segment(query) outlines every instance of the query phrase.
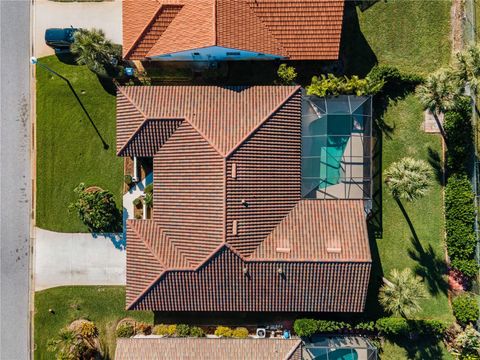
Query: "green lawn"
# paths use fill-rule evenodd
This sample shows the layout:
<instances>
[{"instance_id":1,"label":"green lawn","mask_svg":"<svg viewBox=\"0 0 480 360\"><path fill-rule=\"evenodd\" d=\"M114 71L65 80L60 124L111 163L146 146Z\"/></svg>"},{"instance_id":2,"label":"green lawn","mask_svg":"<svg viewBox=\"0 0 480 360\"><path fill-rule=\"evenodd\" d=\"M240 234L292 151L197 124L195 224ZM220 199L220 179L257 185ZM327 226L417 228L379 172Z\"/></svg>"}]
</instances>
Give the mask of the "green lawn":
<instances>
[{"instance_id":1,"label":"green lawn","mask_svg":"<svg viewBox=\"0 0 480 360\"><path fill-rule=\"evenodd\" d=\"M388 274L392 268L402 269L409 266L419 275L425 278L425 282L430 294L429 298L422 301L423 311L420 316L440 319L451 320L452 316L448 304L446 279L441 275L445 272L444 261L445 257L443 235L444 229L442 188L438 174L435 184L426 197L413 203L403 203L407 215L411 222L411 227L395 200L389 195L384 186L382 198L383 210L383 236L377 240L381 263L384 274ZM383 145L382 168L384 169L392 163L402 157L407 156L428 161L436 167L441 156L441 140L439 135L432 135L424 133L420 128L422 120L422 108L414 96L410 95L403 101L390 105L385 115L385 122L394 128L391 138L384 136Z\"/></svg>"},{"instance_id":2,"label":"green lawn","mask_svg":"<svg viewBox=\"0 0 480 360\"><path fill-rule=\"evenodd\" d=\"M54 354L47 351L46 346L49 339L53 337L64 327L68 325L74 320L81 318L89 319L97 325L102 346L113 360L114 356L115 346L115 328L118 321L126 317L132 318L153 324L153 312L125 311L125 292L124 287L116 286L71 286L69 287L59 287L37 292L35 294L34 338L35 346L35 359L55 359ZM48 309L53 309L55 313L51 314Z\"/></svg>"},{"instance_id":3,"label":"green lawn","mask_svg":"<svg viewBox=\"0 0 480 360\"><path fill-rule=\"evenodd\" d=\"M36 225L45 229L62 232L86 232L87 228L79 221L76 214L68 212L68 206L74 199L73 189L82 181L88 186L95 185L113 192L120 207L122 192L122 160L115 155L115 96L104 90L96 75L83 66L70 65L60 62L54 55L39 60L69 79L101 135L109 146L108 150L104 149L102 142L72 93L65 82L40 67L37 67L37 103L36 107L37 117L36 123L37 143L37 180Z\"/></svg>"},{"instance_id":4,"label":"green lawn","mask_svg":"<svg viewBox=\"0 0 480 360\"><path fill-rule=\"evenodd\" d=\"M450 30L450 16L451 0L424 0L420 1L390 0L378 2L364 12L357 11L360 30L369 46L375 55L379 63L397 66L399 70L426 74L448 64L451 55ZM359 57L351 61L361 61L361 53Z\"/></svg>"},{"instance_id":5,"label":"green lawn","mask_svg":"<svg viewBox=\"0 0 480 360\"><path fill-rule=\"evenodd\" d=\"M442 359L449 360L453 357L450 355L442 342L434 343L428 340L423 340L417 339L415 340L406 340L399 344L387 341L383 344L383 351L380 355L381 360L403 360L407 359L422 360L438 360Z\"/></svg>"}]
</instances>

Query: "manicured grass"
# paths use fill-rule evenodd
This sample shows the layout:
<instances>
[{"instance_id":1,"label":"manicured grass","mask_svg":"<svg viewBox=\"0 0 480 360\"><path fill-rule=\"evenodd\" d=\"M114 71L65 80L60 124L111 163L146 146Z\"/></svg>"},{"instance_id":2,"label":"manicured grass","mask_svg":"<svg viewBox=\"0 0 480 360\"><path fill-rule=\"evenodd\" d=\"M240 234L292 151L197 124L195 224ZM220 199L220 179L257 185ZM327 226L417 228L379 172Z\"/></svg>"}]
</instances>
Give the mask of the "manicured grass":
<instances>
[{"instance_id":1,"label":"manicured grass","mask_svg":"<svg viewBox=\"0 0 480 360\"><path fill-rule=\"evenodd\" d=\"M120 286L70 286L49 289L35 293L35 308L34 325L35 359L55 359L54 354L47 351L47 341L58 334L59 330L68 325L76 319L85 318L94 322L98 328L100 340L104 352L109 355L110 359L114 359L115 343L115 329L118 321L126 317L132 318L153 324L153 312L125 311L125 288ZM48 309L53 309L55 313L50 313Z\"/></svg>"},{"instance_id":2,"label":"manicured grass","mask_svg":"<svg viewBox=\"0 0 480 360\"><path fill-rule=\"evenodd\" d=\"M383 360L403 360L407 359L424 360L429 360L452 359L452 356L450 355L441 341L437 343L427 340L414 339L416 340L407 340L399 344L394 343L386 340L383 346L383 353L379 356Z\"/></svg>"},{"instance_id":3,"label":"manicured grass","mask_svg":"<svg viewBox=\"0 0 480 360\"><path fill-rule=\"evenodd\" d=\"M391 0L378 2L364 12L357 10L360 29L366 41L380 64L386 64L397 66L400 70L426 74L449 63L451 47L450 40L450 13L451 1L446 0L438 1L423 0L419 1ZM360 51L358 51L358 58L352 59L351 62L363 61ZM362 43L356 41L357 45Z\"/></svg>"},{"instance_id":4,"label":"manicured grass","mask_svg":"<svg viewBox=\"0 0 480 360\"><path fill-rule=\"evenodd\" d=\"M422 302L423 311L419 316L429 318L452 320L452 316L447 297L447 284L444 276L445 268L444 259L445 259L443 234L444 230L442 185L440 184L441 174L437 173L437 179L427 196L413 203L402 202L408 217L411 222L410 226L400 207L383 186L382 202L383 206L383 235L377 241L383 272L387 277L392 268L402 269L408 267L414 270L417 274L425 279L425 283L429 291L429 297ZM383 145L382 168L386 168L393 162L402 157L407 156L428 161L436 168L441 157L441 140L439 135L426 134L420 129L423 118L422 109L414 95L409 95L405 100L390 104L385 116L385 122L394 128L391 136L384 136Z\"/></svg>"},{"instance_id":5,"label":"manicured grass","mask_svg":"<svg viewBox=\"0 0 480 360\"><path fill-rule=\"evenodd\" d=\"M120 207L122 192L122 160L115 155L115 96L104 89L96 76L84 66L69 65L61 62L54 55L39 60L69 79L101 135L109 146L107 150L103 147L102 142L72 93L64 81L41 68L37 66L37 117L36 121L37 143L37 182L36 225L45 229L62 232L86 232L87 228L80 222L75 213L68 212L68 206L74 199L73 189L82 181L88 186L94 185L113 192Z\"/></svg>"}]
</instances>

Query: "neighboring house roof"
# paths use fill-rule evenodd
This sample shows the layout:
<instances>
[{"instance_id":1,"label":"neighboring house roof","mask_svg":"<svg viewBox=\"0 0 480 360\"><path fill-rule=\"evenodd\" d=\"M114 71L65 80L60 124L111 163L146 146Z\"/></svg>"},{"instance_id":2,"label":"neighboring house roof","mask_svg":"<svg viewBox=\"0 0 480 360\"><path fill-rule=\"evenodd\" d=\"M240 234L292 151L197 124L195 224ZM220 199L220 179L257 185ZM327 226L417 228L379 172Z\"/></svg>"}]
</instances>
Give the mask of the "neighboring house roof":
<instances>
[{"instance_id":1,"label":"neighboring house roof","mask_svg":"<svg viewBox=\"0 0 480 360\"><path fill-rule=\"evenodd\" d=\"M120 87L117 96L117 151L120 156L153 156L154 198L153 218L149 220L127 220L127 308L170 311L362 311L367 291L371 262L362 200L307 200L301 198L301 92L299 87L289 86L227 87L200 86L151 86L147 87Z\"/></svg>"},{"instance_id":2,"label":"neighboring house roof","mask_svg":"<svg viewBox=\"0 0 480 360\"><path fill-rule=\"evenodd\" d=\"M163 359L174 360L222 360L226 359L233 360L242 360L246 359L253 360L301 360L301 340L295 339L226 339L188 338L118 338L115 353L115 360L159 360Z\"/></svg>"},{"instance_id":3,"label":"neighboring house roof","mask_svg":"<svg viewBox=\"0 0 480 360\"><path fill-rule=\"evenodd\" d=\"M344 0L156 0L123 0L123 41L124 57L133 60L183 51L213 46L219 46L282 56L294 60L338 60L343 18Z\"/></svg>"}]
</instances>

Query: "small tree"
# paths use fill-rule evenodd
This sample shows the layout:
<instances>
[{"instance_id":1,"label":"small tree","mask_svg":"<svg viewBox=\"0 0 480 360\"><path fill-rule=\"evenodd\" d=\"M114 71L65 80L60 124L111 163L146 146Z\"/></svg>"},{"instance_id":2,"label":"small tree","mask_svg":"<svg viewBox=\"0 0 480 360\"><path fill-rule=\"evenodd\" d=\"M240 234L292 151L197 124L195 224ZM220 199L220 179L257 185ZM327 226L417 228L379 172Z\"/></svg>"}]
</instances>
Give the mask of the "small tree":
<instances>
[{"instance_id":1,"label":"small tree","mask_svg":"<svg viewBox=\"0 0 480 360\"><path fill-rule=\"evenodd\" d=\"M424 196L428 191L432 184L433 173L431 168L425 161L413 159L414 158L405 157L398 161L391 164L389 168L385 172L385 183L392 196L398 201L402 199L409 201L413 201Z\"/></svg>"},{"instance_id":2,"label":"small tree","mask_svg":"<svg viewBox=\"0 0 480 360\"><path fill-rule=\"evenodd\" d=\"M78 64L87 66L92 71L101 76L114 76L118 73L117 65L121 57L121 47L106 39L103 31L98 29L81 29L74 33L74 41L71 47L71 52L77 57L76 60Z\"/></svg>"},{"instance_id":3,"label":"small tree","mask_svg":"<svg viewBox=\"0 0 480 360\"><path fill-rule=\"evenodd\" d=\"M116 206L113 194L106 190L92 191L87 191L84 183L81 183L74 189L77 199L74 203L70 204L69 208L76 211L80 219L88 228L92 232L116 232L121 230L121 215Z\"/></svg>"},{"instance_id":4,"label":"small tree","mask_svg":"<svg viewBox=\"0 0 480 360\"><path fill-rule=\"evenodd\" d=\"M380 288L379 299L380 303L386 311L406 318L421 310L419 300L426 297L426 290L421 282L421 278L414 276L409 268L407 268L400 272L396 269L393 269L390 274L390 280L384 279L384 285Z\"/></svg>"},{"instance_id":5,"label":"small tree","mask_svg":"<svg viewBox=\"0 0 480 360\"><path fill-rule=\"evenodd\" d=\"M55 338L49 340L47 346L47 351L56 353L56 358L62 360L90 359L94 357L98 352L95 346L94 340L97 336L96 327L93 325L95 332L84 335L81 328L76 330L65 328L60 330L58 334ZM88 322L86 322L92 324L94 323Z\"/></svg>"},{"instance_id":6,"label":"small tree","mask_svg":"<svg viewBox=\"0 0 480 360\"><path fill-rule=\"evenodd\" d=\"M297 77L296 69L292 66L288 66L285 63L280 65L277 71L277 74L280 79L282 84L287 85L291 85L295 84L295 81Z\"/></svg>"},{"instance_id":7,"label":"small tree","mask_svg":"<svg viewBox=\"0 0 480 360\"><path fill-rule=\"evenodd\" d=\"M439 113L447 111L453 108L460 94L461 90L455 75L451 69L441 69L436 72L429 75L423 84L419 85L416 90L416 94L420 102L425 110L430 110L433 115L439 129L443 137L445 138L445 133L438 117Z\"/></svg>"}]
</instances>

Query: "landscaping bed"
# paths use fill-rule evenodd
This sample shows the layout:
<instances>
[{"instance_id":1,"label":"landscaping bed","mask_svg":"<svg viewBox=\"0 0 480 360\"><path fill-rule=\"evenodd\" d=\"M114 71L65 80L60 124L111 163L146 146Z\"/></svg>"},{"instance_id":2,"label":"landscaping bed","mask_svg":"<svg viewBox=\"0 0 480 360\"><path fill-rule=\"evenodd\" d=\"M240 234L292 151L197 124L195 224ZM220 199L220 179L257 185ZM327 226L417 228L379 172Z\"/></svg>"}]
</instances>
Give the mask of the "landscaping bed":
<instances>
[{"instance_id":1,"label":"landscaping bed","mask_svg":"<svg viewBox=\"0 0 480 360\"><path fill-rule=\"evenodd\" d=\"M104 149L102 142L66 83L41 67L37 67L36 136L37 140L36 209L36 226L46 229L61 232L87 232L87 228L78 218L77 213L68 211L68 205L75 200L74 188L82 182L88 186L97 186L113 193L118 207L121 209L122 197L122 160L116 156L115 131L115 93L113 89L102 85L97 76L85 66L71 65L59 61L55 55L40 59L40 61L69 79L102 137L109 147Z\"/></svg>"},{"instance_id":2,"label":"landscaping bed","mask_svg":"<svg viewBox=\"0 0 480 360\"><path fill-rule=\"evenodd\" d=\"M110 360L114 358L116 340L115 331L118 321L128 317L140 322L153 323L153 312L131 311L125 311L125 288L120 286L69 286L49 289L41 291L35 293L34 337L35 349L35 359L55 359L54 353L47 351L47 342L58 334L60 330L78 319L87 319L94 322L98 328L100 344L104 353L109 355ZM53 313L48 310L52 309Z\"/></svg>"}]
</instances>

